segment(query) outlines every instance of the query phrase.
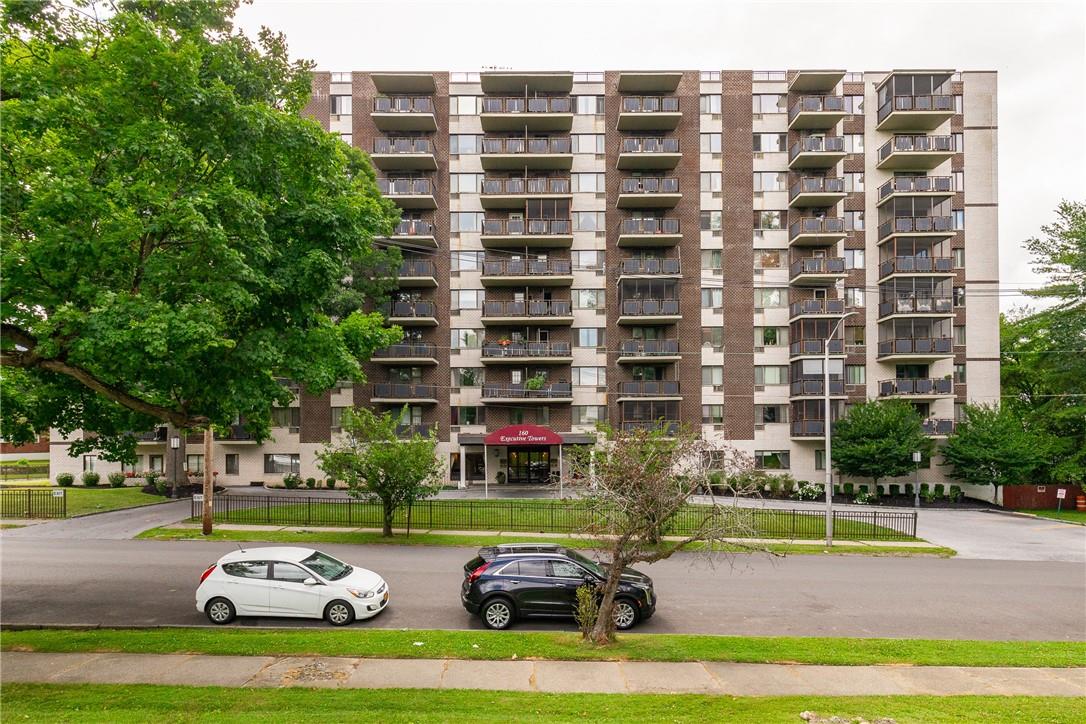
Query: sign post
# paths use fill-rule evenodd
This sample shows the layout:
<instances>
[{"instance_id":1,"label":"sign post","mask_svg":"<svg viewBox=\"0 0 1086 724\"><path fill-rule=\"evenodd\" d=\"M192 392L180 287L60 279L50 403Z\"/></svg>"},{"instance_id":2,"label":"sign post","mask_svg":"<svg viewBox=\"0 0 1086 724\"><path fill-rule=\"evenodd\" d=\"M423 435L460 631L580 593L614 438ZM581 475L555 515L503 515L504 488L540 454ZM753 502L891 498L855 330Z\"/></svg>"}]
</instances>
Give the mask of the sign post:
<instances>
[{"instance_id":1,"label":"sign post","mask_svg":"<svg viewBox=\"0 0 1086 724\"><path fill-rule=\"evenodd\" d=\"M1057 512L1062 512L1062 502L1066 496L1066 489L1061 488L1056 491L1056 495L1058 503Z\"/></svg>"}]
</instances>

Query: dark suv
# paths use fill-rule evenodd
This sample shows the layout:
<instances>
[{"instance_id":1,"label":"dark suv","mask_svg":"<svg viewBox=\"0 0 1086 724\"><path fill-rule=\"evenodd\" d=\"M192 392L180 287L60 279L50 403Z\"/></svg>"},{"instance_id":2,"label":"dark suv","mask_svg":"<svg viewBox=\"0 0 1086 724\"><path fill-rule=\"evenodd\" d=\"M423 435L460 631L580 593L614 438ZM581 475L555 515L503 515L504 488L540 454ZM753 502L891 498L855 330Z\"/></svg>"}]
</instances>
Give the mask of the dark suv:
<instances>
[{"instance_id":1,"label":"dark suv","mask_svg":"<svg viewBox=\"0 0 1086 724\"><path fill-rule=\"evenodd\" d=\"M602 585L607 574L606 564L598 564L565 547L553 544L508 544L481 548L477 556L465 564L461 595L462 604L470 613L480 614L485 625L493 629L507 629L518 616L572 617L574 613L577 588L583 585ZM625 569L616 595L614 615L617 628L623 630L631 628L654 613L656 601L651 578L632 569Z\"/></svg>"}]
</instances>

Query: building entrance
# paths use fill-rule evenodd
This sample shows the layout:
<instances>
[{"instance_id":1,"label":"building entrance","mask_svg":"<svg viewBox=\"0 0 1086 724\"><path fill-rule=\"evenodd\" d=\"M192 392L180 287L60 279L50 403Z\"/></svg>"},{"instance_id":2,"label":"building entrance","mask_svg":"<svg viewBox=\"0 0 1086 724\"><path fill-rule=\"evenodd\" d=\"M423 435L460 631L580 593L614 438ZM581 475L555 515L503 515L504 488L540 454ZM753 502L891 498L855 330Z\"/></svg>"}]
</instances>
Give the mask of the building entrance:
<instances>
[{"instance_id":1,"label":"building entrance","mask_svg":"<svg viewBox=\"0 0 1086 724\"><path fill-rule=\"evenodd\" d=\"M508 483L513 484L547 484L550 480L550 452L548 448L530 447L509 447L508 452Z\"/></svg>"}]
</instances>

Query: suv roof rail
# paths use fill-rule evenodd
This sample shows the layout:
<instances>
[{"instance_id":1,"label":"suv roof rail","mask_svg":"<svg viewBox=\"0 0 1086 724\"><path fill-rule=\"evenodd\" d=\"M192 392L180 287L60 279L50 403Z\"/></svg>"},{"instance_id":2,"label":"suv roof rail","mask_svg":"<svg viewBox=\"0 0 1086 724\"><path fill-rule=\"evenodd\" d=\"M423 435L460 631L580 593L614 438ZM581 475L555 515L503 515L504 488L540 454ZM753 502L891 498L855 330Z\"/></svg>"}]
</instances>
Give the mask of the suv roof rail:
<instances>
[{"instance_id":1,"label":"suv roof rail","mask_svg":"<svg viewBox=\"0 0 1086 724\"><path fill-rule=\"evenodd\" d=\"M552 543L542 543L538 544L532 543L514 543L480 547L477 555L487 562L500 556L507 555L541 553L556 553L566 549L563 545Z\"/></svg>"}]
</instances>

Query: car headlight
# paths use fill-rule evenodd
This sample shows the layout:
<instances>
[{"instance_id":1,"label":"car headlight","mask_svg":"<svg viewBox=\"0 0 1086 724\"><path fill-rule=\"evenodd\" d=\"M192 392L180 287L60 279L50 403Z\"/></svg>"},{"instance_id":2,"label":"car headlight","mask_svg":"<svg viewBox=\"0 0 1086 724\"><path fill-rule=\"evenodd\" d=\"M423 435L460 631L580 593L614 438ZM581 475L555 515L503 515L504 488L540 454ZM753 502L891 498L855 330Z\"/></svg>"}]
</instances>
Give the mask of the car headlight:
<instances>
[{"instance_id":1,"label":"car headlight","mask_svg":"<svg viewBox=\"0 0 1086 724\"><path fill-rule=\"evenodd\" d=\"M633 581L632 585L640 589L648 591L652 589L652 583L634 582Z\"/></svg>"},{"instance_id":2,"label":"car headlight","mask_svg":"<svg viewBox=\"0 0 1086 724\"><path fill-rule=\"evenodd\" d=\"M347 591L353 596L361 599L370 598L374 595L374 591L364 591L348 587Z\"/></svg>"}]
</instances>

